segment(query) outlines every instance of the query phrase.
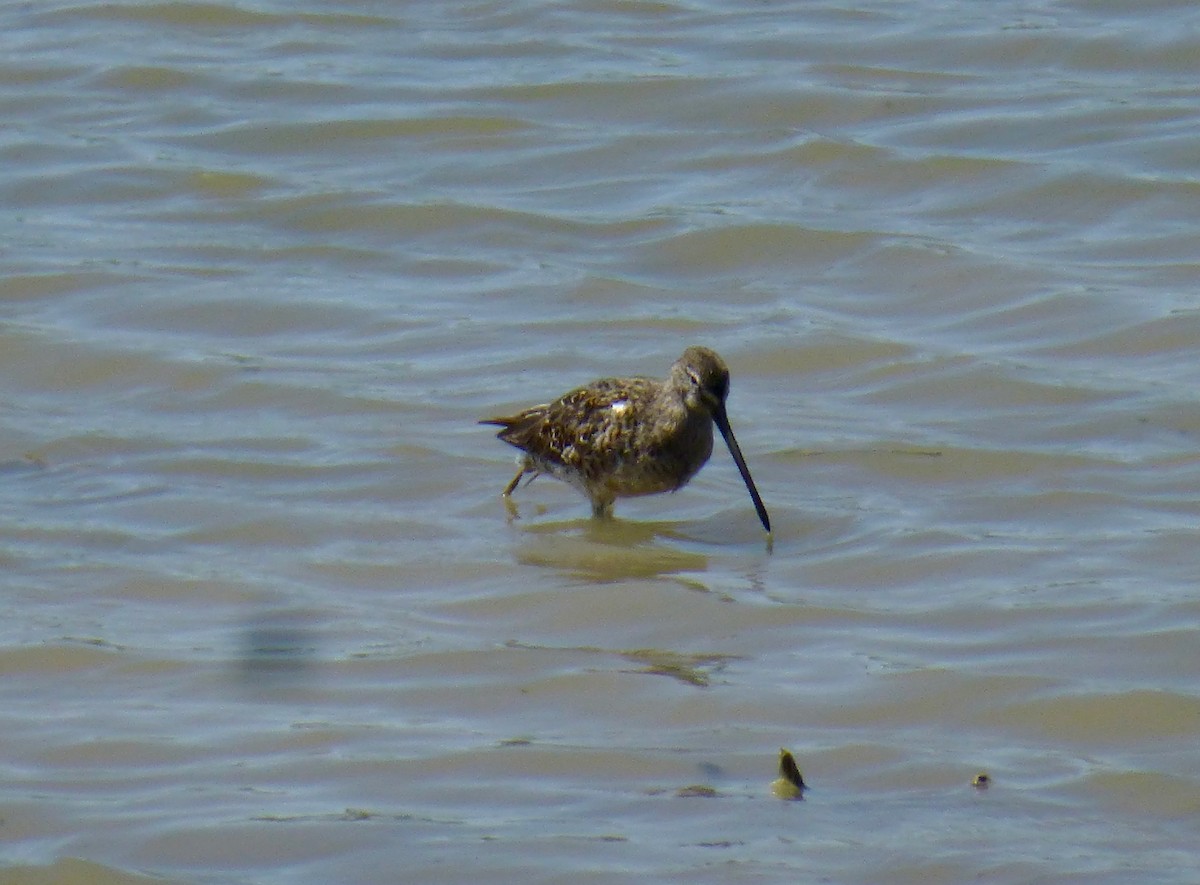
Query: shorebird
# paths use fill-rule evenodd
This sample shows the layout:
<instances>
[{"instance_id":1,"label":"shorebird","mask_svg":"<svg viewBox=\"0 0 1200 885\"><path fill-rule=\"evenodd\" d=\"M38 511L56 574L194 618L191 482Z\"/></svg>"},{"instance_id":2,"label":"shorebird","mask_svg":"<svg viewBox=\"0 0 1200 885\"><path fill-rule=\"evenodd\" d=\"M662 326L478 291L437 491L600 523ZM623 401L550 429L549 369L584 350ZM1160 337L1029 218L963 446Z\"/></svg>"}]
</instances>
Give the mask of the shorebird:
<instances>
[{"instance_id":1,"label":"shorebird","mask_svg":"<svg viewBox=\"0 0 1200 885\"><path fill-rule=\"evenodd\" d=\"M709 459L713 444L713 423L717 426L744 481L765 530L770 533L770 519L746 465L725 411L730 376L724 361L711 349L696 346L687 348L663 380L639 377L601 379L569 392L553 402L532 407L510 417L487 418L479 423L502 426L496 437L524 452L517 474L502 493L509 498L525 475L547 474L577 488L590 499L595 517L611 516L615 499L673 491L682 488Z\"/></svg>"}]
</instances>

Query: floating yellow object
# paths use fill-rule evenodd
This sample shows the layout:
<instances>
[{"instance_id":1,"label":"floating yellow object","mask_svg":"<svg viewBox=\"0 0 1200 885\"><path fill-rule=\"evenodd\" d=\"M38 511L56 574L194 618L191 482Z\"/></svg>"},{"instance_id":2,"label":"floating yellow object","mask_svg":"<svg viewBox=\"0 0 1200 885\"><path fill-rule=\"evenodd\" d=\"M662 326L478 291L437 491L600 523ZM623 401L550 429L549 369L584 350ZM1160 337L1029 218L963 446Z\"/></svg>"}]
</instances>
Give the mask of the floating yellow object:
<instances>
[{"instance_id":1,"label":"floating yellow object","mask_svg":"<svg viewBox=\"0 0 1200 885\"><path fill-rule=\"evenodd\" d=\"M791 752L781 747L779 757L779 767L780 777L771 783L772 794L781 799L798 800L803 798L803 792L806 787L801 773Z\"/></svg>"},{"instance_id":2,"label":"floating yellow object","mask_svg":"<svg viewBox=\"0 0 1200 885\"><path fill-rule=\"evenodd\" d=\"M986 790L990 785L991 780L989 775L985 772L979 772L972 780L972 784L977 790Z\"/></svg>"}]
</instances>

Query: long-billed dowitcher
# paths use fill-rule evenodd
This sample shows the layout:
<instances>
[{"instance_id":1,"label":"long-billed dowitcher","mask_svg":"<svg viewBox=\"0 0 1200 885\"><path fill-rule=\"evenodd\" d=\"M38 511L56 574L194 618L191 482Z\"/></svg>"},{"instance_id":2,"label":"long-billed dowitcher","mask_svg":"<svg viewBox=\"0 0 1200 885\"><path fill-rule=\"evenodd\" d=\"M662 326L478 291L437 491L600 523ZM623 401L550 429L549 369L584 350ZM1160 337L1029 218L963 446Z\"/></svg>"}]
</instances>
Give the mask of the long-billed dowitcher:
<instances>
[{"instance_id":1,"label":"long-billed dowitcher","mask_svg":"<svg viewBox=\"0 0 1200 885\"><path fill-rule=\"evenodd\" d=\"M553 402L532 407L513 416L486 419L480 423L502 426L496 437L524 452L519 471L502 493L509 497L526 474L547 474L572 485L589 497L595 516L610 516L615 499L679 490L704 466L712 451L714 422L720 431L749 492L764 528L770 533L770 521L728 421L726 406L730 375L724 361L712 349L690 346L674 364L665 380L637 377L601 379L572 391Z\"/></svg>"}]
</instances>

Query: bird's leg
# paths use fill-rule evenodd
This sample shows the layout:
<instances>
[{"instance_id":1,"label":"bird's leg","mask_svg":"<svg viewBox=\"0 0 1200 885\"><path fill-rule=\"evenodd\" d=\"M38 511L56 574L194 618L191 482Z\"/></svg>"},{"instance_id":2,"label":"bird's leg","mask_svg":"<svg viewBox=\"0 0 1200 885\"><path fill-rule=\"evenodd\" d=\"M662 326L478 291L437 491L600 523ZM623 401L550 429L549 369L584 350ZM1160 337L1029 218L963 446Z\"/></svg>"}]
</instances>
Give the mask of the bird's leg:
<instances>
[{"instance_id":1,"label":"bird's leg","mask_svg":"<svg viewBox=\"0 0 1200 885\"><path fill-rule=\"evenodd\" d=\"M507 486L502 493L502 497L509 498L514 490L515 490L528 469L527 465L522 465L513 479Z\"/></svg>"},{"instance_id":2,"label":"bird's leg","mask_svg":"<svg viewBox=\"0 0 1200 885\"><path fill-rule=\"evenodd\" d=\"M592 497L591 500L594 518L611 519L613 516L614 497Z\"/></svg>"}]
</instances>

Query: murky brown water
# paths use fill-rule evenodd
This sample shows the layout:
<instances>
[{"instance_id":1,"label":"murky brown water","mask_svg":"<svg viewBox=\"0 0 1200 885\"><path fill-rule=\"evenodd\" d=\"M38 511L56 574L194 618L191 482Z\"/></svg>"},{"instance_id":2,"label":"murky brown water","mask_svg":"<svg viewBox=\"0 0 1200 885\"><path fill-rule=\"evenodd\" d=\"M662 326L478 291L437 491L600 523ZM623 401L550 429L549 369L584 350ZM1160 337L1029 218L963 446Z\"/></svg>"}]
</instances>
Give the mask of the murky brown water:
<instances>
[{"instance_id":1,"label":"murky brown water","mask_svg":"<svg viewBox=\"0 0 1200 885\"><path fill-rule=\"evenodd\" d=\"M0 567L0 883L659 882L1190 882L1200 862L1200 602L1197 597L1200 388L1200 12L1179 3L718 4L662 2L355 4L44 3L0 9L0 226ZM578 494L545 478L519 491L514 522L496 496L511 476L513 453L475 423L609 373L660 374L692 342L716 347L734 372L729 414L777 529L771 552L727 452L679 494L618 503L618 521L596 524ZM771 797L780 746L792 749L812 789L801 803Z\"/></svg>"}]
</instances>

